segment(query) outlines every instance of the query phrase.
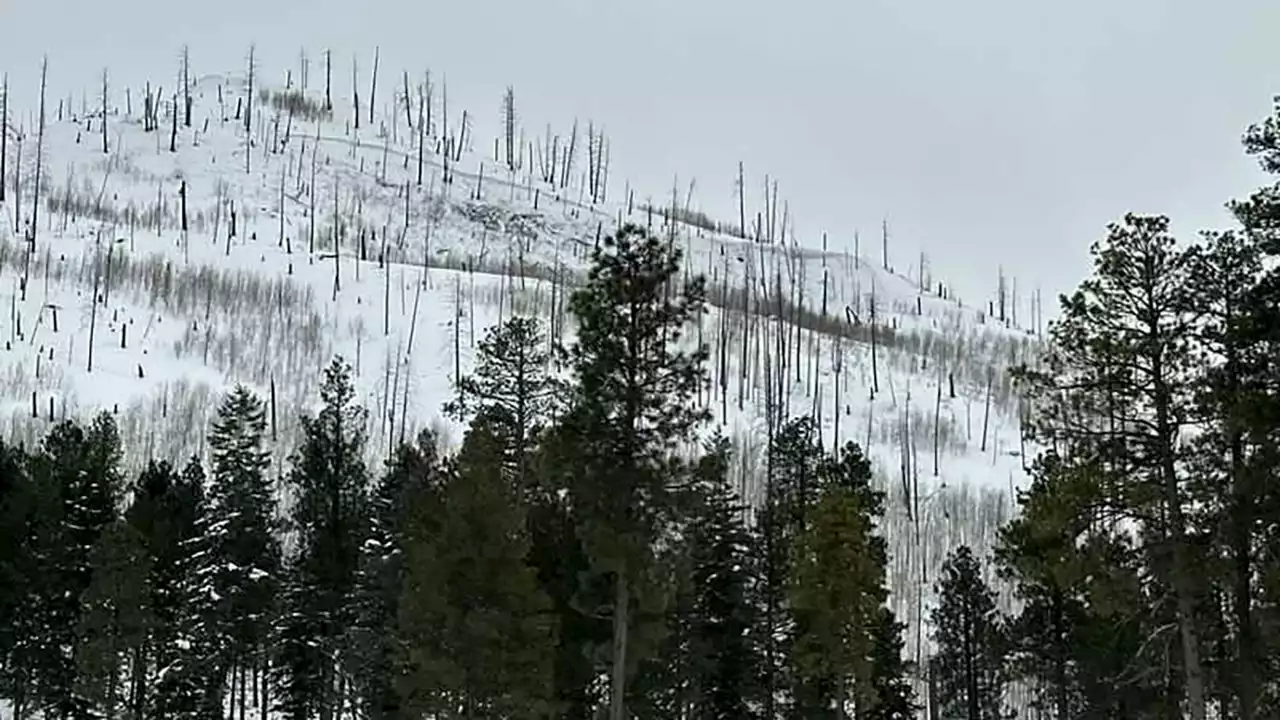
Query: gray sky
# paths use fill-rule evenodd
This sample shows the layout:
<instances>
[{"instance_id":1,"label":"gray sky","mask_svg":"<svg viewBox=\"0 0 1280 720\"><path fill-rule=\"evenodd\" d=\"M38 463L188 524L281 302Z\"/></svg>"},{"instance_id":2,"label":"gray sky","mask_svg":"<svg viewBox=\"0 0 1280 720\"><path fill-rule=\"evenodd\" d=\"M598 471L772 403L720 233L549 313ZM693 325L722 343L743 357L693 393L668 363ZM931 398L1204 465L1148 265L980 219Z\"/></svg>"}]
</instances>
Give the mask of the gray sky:
<instances>
[{"instance_id":1,"label":"gray sky","mask_svg":"<svg viewBox=\"0 0 1280 720\"><path fill-rule=\"evenodd\" d=\"M1169 213L1183 233L1228 222L1221 203L1248 190L1263 179L1240 151L1239 133L1270 110L1270 94L1280 91L1280 3L1271 0L1083 0L1065 4L1019 0L642 0L469 0L427 3L407 0L230 0L195 4L175 0L0 0L0 69L10 70L15 95L36 106L39 55L49 53L52 85L62 92L90 87L105 64L119 81L173 83L178 47L189 42L196 72L238 68L250 42L257 42L266 76L282 79L302 48L335 50L335 84L346 89L352 53L358 53L365 85L375 45L380 45L385 82L404 69L448 75L451 109L468 108L486 129L496 127L502 88L511 83L523 118L539 132L549 121L566 134L574 116L604 124L612 139L617 196L624 178L660 199L678 174L682 188L696 176L695 202L724 219L736 219L734 180L739 159L758 199L765 172L779 179L780 195L790 201L801 237L816 245L825 229L837 247L857 230L875 238L882 215L890 218L896 264L914 263L920 251L972 301L991 293L1000 262L1026 287L1067 290L1087 271L1087 245L1126 210Z\"/></svg>"}]
</instances>

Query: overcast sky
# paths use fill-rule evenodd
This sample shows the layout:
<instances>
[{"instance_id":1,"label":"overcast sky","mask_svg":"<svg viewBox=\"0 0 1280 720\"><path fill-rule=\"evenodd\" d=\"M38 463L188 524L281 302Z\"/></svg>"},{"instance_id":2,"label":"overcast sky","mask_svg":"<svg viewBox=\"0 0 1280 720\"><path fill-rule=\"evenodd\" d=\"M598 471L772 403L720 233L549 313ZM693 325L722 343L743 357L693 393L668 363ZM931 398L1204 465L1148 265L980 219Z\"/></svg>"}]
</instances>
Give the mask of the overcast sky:
<instances>
[{"instance_id":1,"label":"overcast sky","mask_svg":"<svg viewBox=\"0 0 1280 720\"><path fill-rule=\"evenodd\" d=\"M540 131L548 121L565 133L575 116L605 125L613 143L613 178L665 198L677 175L683 190L696 177L695 203L726 219L737 219L734 182L738 160L745 162L749 187L759 196L765 172L776 178L805 241L817 244L824 229L835 244L850 243L855 230L875 238L882 216L889 216L895 261L902 266L928 252L935 273L949 278L970 298L989 295L1001 262L1023 287L1068 290L1087 270L1087 246L1127 210L1170 214L1180 232L1228 222L1221 204L1263 180L1239 149L1240 132L1270 111L1270 96L1280 90L1280 4L1274 0L1079 0L1053 3L1022 0L628 0L347 0L112 0L0 0L0 69L9 70L16 99L36 106L39 55L49 53L51 84L63 93L90 85L105 64L119 82L173 82L178 48L187 41L198 73L237 69L251 41L257 43L265 76L282 79L302 48L335 50L335 84L349 83L351 55L358 54L364 78L378 44L387 83L404 68L448 76L451 108L468 108L488 128L496 128L502 88L512 83L523 120Z\"/></svg>"}]
</instances>

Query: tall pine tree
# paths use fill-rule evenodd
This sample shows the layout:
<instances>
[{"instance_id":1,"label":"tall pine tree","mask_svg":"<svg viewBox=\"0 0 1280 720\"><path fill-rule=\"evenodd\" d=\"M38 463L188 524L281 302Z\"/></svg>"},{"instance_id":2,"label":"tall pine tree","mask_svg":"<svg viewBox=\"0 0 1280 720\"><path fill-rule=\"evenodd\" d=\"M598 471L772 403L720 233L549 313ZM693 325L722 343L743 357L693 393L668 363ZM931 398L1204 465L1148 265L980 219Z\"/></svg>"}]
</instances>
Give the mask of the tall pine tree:
<instances>
[{"instance_id":1,"label":"tall pine tree","mask_svg":"<svg viewBox=\"0 0 1280 720\"><path fill-rule=\"evenodd\" d=\"M575 383L572 408L564 428L577 438L578 465L569 483L580 522L578 527L594 571L608 577L613 586L612 598L604 609L610 615L613 633L610 654L610 720L624 720L628 672L646 651L636 640L649 632L639 620L635 604L662 584L654 583L655 547L672 518L673 452L708 416L695 399L706 379L706 348L680 349L685 329L706 303L703 278L694 278L673 294L667 290L679 281L680 253L674 246L652 237L637 225L626 225L595 252L585 285L572 296L570 306L579 323L577 342L568 353Z\"/></svg>"},{"instance_id":2,"label":"tall pine tree","mask_svg":"<svg viewBox=\"0 0 1280 720\"><path fill-rule=\"evenodd\" d=\"M279 680L277 706L291 720L301 720L317 715L323 720L331 719L347 699L356 656L348 651L349 631L357 626L356 584L361 546L367 526L367 475L364 462L367 428L366 411L356 404L350 366L337 357L326 370L320 392L322 407L315 416L302 416L303 443L294 456L286 481L296 494L289 528L296 537L297 552L289 559L283 611L276 643L276 670Z\"/></svg>"},{"instance_id":3,"label":"tall pine tree","mask_svg":"<svg viewBox=\"0 0 1280 720\"><path fill-rule=\"evenodd\" d=\"M1007 664L1008 644L1004 620L996 606L995 594L984 579L978 561L966 545L952 551L943 565L942 576L937 585L938 605L931 616L937 653L931 659L930 671L936 682L942 699L940 717L944 720L999 720L1005 717L1003 703L1009 677Z\"/></svg>"}]
</instances>

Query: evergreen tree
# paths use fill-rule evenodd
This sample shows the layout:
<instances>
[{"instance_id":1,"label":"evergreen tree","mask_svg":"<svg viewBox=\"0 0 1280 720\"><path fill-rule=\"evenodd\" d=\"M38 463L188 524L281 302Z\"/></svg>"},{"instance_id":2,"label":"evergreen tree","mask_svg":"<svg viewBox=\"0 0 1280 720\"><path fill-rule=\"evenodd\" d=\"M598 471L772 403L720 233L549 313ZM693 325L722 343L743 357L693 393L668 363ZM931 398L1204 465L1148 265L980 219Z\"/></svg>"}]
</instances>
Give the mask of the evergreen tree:
<instances>
[{"instance_id":1,"label":"evergreen tree","mask_svg":"<svg viewBox=\"0 0 1280 720\"><path fill-rule=\"evenodd\" d=\"M804 691L797 693L799 680L792 672L791 651L796 629L790 601L794 549L797 539L806 527L806 519L820 496L822 470L827 462L826 452L818 442L815 423L811 418L803 417L785 422L772 436L766 452L766 484L763 505L757 512L756 534L762 557L755 595L759 609L763 659L762 678L765 718L775 720L779 715L778 700L781 695L789 696L789 713L802 715L815 710L805 705Z\"/></svg>"},{"instance_id":2,"label":"evergreen tree","mask_svg":"<svg viewBox=\"0 0 1280 720\"><path fill-rule=\"evenodd\" d=\"M887 594L884 577L885 555L882 539L873 535L873 512L864 506L857 489L833 482L823 492L795 542L791 583L791 603L797 624L792 660L798 677L797 693L815 695L796 699L809 707L810 717L831 716L842 720L851 716L847 708L853 706L857 715L871 711L877 699L872 690L872 656L874 635Z\"/></svg>"},{"instance_id":3,"label":"evergreen tree","mask_svg":"<svg viewBox=\"0 0 1280 720\"><path fill-rule=\"evenodd\" d=\"M297 551L288 564L283 615L276 644L279 687L278 707L287 717L299 720L318 713L324 719L332 716L346 699L339 691L353 670L354 655L348 652L344 640L357 621L356 583L360 552L367 523L366 470L363 459L367 433L365 410L355 404L350 368L338 357L327 367L320 392L323 407L316 416L302 416L303 443L293 458L287 481L297 494L290 523L297 540Z\"/></svg>"},{"instance_id":4,"label":"evergreen tree","mask_svg":"<svg viewBox=\"0 0 1280 720\"><path fill-rule=\"evenodd\" d=\"M202 479L177 473L165 462L152 461L139 476L132 489L132 501L124 517L142 544L143 560L148 570L146 578L148 596L144 599L150 621L146 637L130 649L128 707L133 718L143 718L151 701L152 675L154 670L166 667L180 649L173 647L180 627L192 606L181 592L185 580L187 544L196 535L203 499Z\"/></svg>"},{"instance_id":5,"label":"evergreen tree","mask_svg":"<svg viewBox=\"0 0 1280 720\"><path fill-rule=\"evenodd\" d=\"M77 692L80 643L76 640L81 598L93 580L92 554L103 532L116 520L121 483L119 464L121 451L116 426L109 413L99 415L86 430L69 420L54 427L45 438L42 449L31 461L32 480L45 495L32 547L37 559L38 578L25 611L39 635L31 638L30 654L24 653L23 665L31 670L40 707L46 714L69 720L78 720L91 714L90 702Z\"/></svg>"},{"instance_id":6,"label":"evergreen tree","mask_svg":"<svg viewBox=\"0 0 1280 720\"><path fill-rule=\"evenodd\" d=\"M913 666L903 658L905 624L897 621L895 614L888 607L881 607L871 632L870 677L870 706L867 712L858 716L862 720L914 720L919 709L909 679Z\"/></svg>"},{"instance_id":7,"label":"evergreen tree","mask_svg":"<svg viewBox=\"0 0 1280 720\"><path fill-rule=\"evenodd\" d=\"M1164 662L1164 649L1145 642L1155 628L1148 623L1146 606L1153 601L1141 584L1142 558L1125 536L1093 533L1089 508L1095 507L1105 485L1098 466L1067 465L1051 452L1035 461L1032 486L1020 496L1021 515L1001 529L996 555L1002 577L1011 583L1022 609L1009 626L1012 676L1028 681L1033 691L1032 707L1050 718L1161 718L1168 709L1159 702L1164 690L1147 669Z\"/></svg>"},{"instance_id":8,"label":"evergreen tree","mask_svg":"<svg viewBox=\"0 0 1280 720\"><path fill-rule=\"evenodd\" d=\"M442 471L436 453L436 440L432 434L424 431L414 444L400 447L371 495L371 525L361 552L359 578L359 605L355 652L359 658L354 678L365 714L373 720L391 720L400 716L400 702L394 680L404 672L396 623L406 570L404 559L404 541L409 531L408 525L410 510L428 493L438 494Z\"/></svg>"},{"instance_id":9,"label":"evergreen tree","mask_svg":"<svg viewBox=\"0 0 1280 720\"><path fill-rule=\"evenodd\" d=\"M277 529L275 493L267 476L271 458L263 446L265 433L265 409L262 401L244 386L237 386L221 401L209 435L211 463L209 498L208 548L210 587L218 602L215 609L220 646L216 660L220 676L231 676L232 705L245 704L245 678L250 671L258 673L265 667L267 644L277 606L282 561Z\"/></svg>"},{"instance_id":10,"label":"evergreen tree","mask_svg":"<svg viewBox=\"0 0 1280 720\"><path fill-rule=\"evenodd\" d=\"M1189 282L1194 256L1178 248L1168 232L1168 218L1127 215L1122 223L1112 225L1105 240L1094 247L1095 271L1071 297L1063 299L1062 316L1050 329L1050 348L1043 371L1028 374L1037 434L1059 449L1064 462L1092 462L1094 458L1105 458L1103 503L1112 511L1105 518L1132 517L1140 519L1144 552L1152 554L1154 576L1169 589L1170 605L1157 604L1152 611L1171 610L1179 631L1181 681L1172 690L1183 694L1190 720L1205 720L1208 690L1199 620L1204 561L1202 544L1195 539L1191 513L1200 498L1194 497L1186 448L1178 440L1193 421L1192 405L1198 367L1192 350L1196 312Z\"/></svg>"},{"instance_id":11,"label":"evergreen tree","mask_svg":"<svg viewBox=\"0 0 1280 720\"><path fill-rule=\"evenodd\" d=\"M612 578L613 597L607 606L614 632L611 651L610 720L624 720L627 671L648 651L637 642L654 629L637 622L637 602L653 596L663 583L654 584L655 543L672 520L672 453L708 415L694 400L705 380L706 349L679 350L683 331L704 305L704 282L700 277L688 282L680 293L668 293L679 272L680 251L633 225L626 225L595 252L586 284L572 295L570 306L579 323L577 342L568 353L575 383L572 408L562 430L575 436L579 462L568 483L581 520L578 527L594 571Z\"/></svg>"},{"instance_id":12,"label":"evergreen tree","mask_svg":"<svg viewBox=\"0 0 1280 720\"><path fill-rule=\"evenodd\" d=\"M20 715L25 709L31 689L27 655L38 638L29 609L38 580L38 557L33 553L37 529L40 525L37 487L33 486L27 474L28 457L24 449L0 442L0 696L11 699L15 715Z\"/></svg>"},{"instance_id":13,"label":"evergreen tree","mask_svg":"<svg viewBox=\"0 0 1280 720\"><path fill-rule=\"evenodd\" d=\"M446 405L446 411L457 418L468 421L481 412L486 414L494 431L503 442L504 469L517 479L523 493L532 491L529 464L536 437L545 423L551 418L558 399L558 385L549 373L550 354L538 320L530 317L515 317L488 329L478 346L474 373L460 378L458 385L459 396Z\"/></svg>"},{"instance_id":14,"label":"evergreen tree","mask_svg":"<svg viewBox=\"0 0 1280 720\"><path fill-rule=\"evenodd\" d=\"M540 590L534 570L525 563L529 545L519 494L502 471L504 445L483 414L472 423L445 491L437 533L409 537L404 598L400 606L400 633L408 649L408 676L404 680L411 707L443 717L486 717L536 718L548 713L552 693L552 649L555 645L555 628L549 600Z\"/></svg>"},{"instance_id":15,"label":"evergreen tree","mask_svg":"<svg viewBox=\"0 0 1280 720\"><path fill-rule=\"evenodd\" d=\"M536 571L540 586L551 600L558 626L557 643L554 654L554 711L565 720L593 720L606 697L601 684L597 682L600 649L607 648L611 633L609 618L594 610L607 606L613 594L608 577L591 572L591 560L586 550L581 529L584 518L576 509L572 493L575 478L581 471L578 431L571 425L563 421L550 427L541 437L533 462L540 492L534 494L527 520L531 544L528 562Z\"/></svg>"},{"instance_id":16,"label":"evergreen tree","mask_svg":"<svg viewBox=\"0 0 1280 720\"><path fill-rule=\"evenodd\" d=\"M692 587L695 592L688 635L693 662L688 680L692 692L688 716L710 720L749 719L757 716L761 698L758 682L760 668L760 639L756 637L757 621L751 583L754 572L755 546L742 514L744 509L730 483L728 443L721 441L694 468L698 503L689 524L692 563Z\"/></svg>"},{"instance_id":17,"label":"evergreen tree","mask_svg":"<svg viewBox=\"0 0 1280 720\"><path fill-rule=\"evenodd\" d=\"M961 546L950 554L944 564L936 590L939 604L931 617L937 649L931 663L931 674L935 677L942 700L940 719L945 720L998 720L1004 717L1002 702L1008 682L1006 626L996 606L995 595L982 576L978 562L967 546Z\"/></svg>"},{"instance_id":18,"label":"evergreen tree","mask_svg":"<svg viewBox=\"0 0 1280 720\"><path fill-rule=\"evenodd\" d=\"M81 597L81 614L76 628L77 694L107 717L116 717L122 704L120 682L127 657L136 659L154 626L150 581L151 569L145 539L132 525L119 518L104 529L89 558L93 571L90 583Z\"/></svg>"}]
</instances>

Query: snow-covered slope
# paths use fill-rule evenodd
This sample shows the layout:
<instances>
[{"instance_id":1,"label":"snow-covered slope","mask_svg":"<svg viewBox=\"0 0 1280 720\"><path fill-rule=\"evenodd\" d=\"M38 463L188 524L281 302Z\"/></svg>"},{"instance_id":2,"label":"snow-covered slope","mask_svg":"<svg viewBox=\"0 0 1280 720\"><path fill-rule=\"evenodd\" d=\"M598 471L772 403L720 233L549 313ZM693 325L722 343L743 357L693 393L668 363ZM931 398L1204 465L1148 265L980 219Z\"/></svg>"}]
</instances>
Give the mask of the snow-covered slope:
<instances>
[{"instance_id":1,"label":"snow-covered slope","mask_svg":"<svg viewBox=\"0 0 1280 720\"><path fill-rule=\"evenodd\" d=\"M154 131L143 124L145 88L113 89L107 101L105 153L101 111L50 98L39 170L37 108L10 103L7 192L0 231L0 397L5 435L31 441L53 420L107 408L118 414L131 464L198 453L219 393L241 381L274 398L273 431L280 461L296 441L298 409L314 405L319 371L338 353L356 366L374 454L429 424L457 436L439 412L485 329L513 312L538 314L562 340L573 334L564 316L564 294L578 279L596 239L626 221L649 225L686 249L688 270L706 274L713 304L695 335L712 349L711 384L705 400L750 465L764 441L765 366L779 368L779 333L786 337L789 413L819 416L826 444L851 439L865 445L892 494L889 525L900 608L913 625L920 564L932 569L956 541L985 545L1009 509L1008 491L1023 476L1017 407L1005 369L1035 345L1031 336L986 317L986 302L965 306L856 254L853 241L833 241L823 253L820 237L774 244L750 243L644 211L611 179L607 201L592 205L585 189L586 149L579 149L566 189L543 183L528 156L515 173L494 160L495 138L468 138L446 184L441 100L435 97L419 183L417 136L400 95L379 98L373 122L353 128L351 102L334 96L335 111L324 120L305 110L323 103L323 90L253 90L251 144L237 110L247 101L245 77L209 74L193 82L191 127L173 116L173 96L162 97ZM903 502L904 477L921 487L919 537ZM449 133L462 126L462 108L449 108ZM35 221L32 252L21 239Z\"/></svg>"}]
</instances>

